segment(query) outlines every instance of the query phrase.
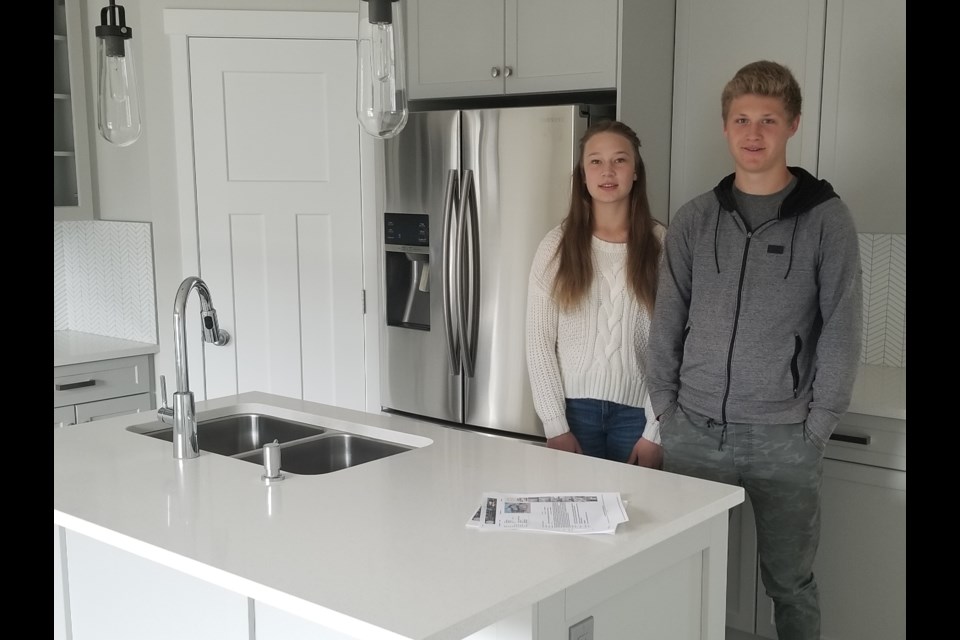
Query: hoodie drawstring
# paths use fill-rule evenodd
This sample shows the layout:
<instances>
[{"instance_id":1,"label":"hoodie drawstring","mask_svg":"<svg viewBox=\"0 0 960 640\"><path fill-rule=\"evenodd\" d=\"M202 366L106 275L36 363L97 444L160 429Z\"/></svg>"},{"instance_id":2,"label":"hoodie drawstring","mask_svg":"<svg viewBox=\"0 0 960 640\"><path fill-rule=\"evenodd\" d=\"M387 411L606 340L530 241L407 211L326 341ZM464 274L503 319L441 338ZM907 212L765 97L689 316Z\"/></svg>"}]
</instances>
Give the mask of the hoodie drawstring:
<instances>
[{"instance_id":1,"label":"hoodie drawstring","mask_svg":"<svg viewBox=\"0 0 960 640\"><path fill-rule=\"evenodd\" d=\"M718 208L716 218L715 232L714 243L714 252L715 258L716 270L719 275L720 272L719 266L718 251L718 240L719 226L721 211L721 206L718 205Z\"/></svg>"},{"instance_id":2,"label":"hoodie drawstring","mask_svg":"<svg viewBox=\"0 0 960 640\"><path fill-rule=\"evenodd\" d=\"M726 440L727 430L727 424L718 422L711 418L708 418L707 426L710 430L716 426L722 426L718 451L723 451L723 446Z\"/></svg>"}]
</instances>

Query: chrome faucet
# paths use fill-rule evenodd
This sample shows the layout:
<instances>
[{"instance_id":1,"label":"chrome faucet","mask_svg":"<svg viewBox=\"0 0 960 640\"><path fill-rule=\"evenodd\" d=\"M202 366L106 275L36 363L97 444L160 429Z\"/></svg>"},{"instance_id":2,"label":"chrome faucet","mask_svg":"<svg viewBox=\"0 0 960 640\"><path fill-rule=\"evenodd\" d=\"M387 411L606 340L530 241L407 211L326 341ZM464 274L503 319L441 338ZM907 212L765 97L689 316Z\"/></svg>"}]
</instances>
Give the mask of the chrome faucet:
<instances>
[{"instance_id":1,"label":"chrome faucet","mask_svg":"<svg viewBox=\"0 0 960 640\"><path fill-rule=\"evenodd\" d=\"M199 455L194 395L189 386L188 362L185 336L186 332L186 321L185 317L187 300L191 291L195 289L200 297L201 308L202 336L203 341L219 346L227 344L229 340L229 334L220 328L208 287L200 277L190 276L183 280L177 292L174 307L175 349L175 361L177 380L177 390L173 395L173 404L172 408L167 405L165 379L161 375L161 387L162 405L157 414L162 422L172 425L173 439L173 454L175 459L194 458Z\"/></svg>"}]
</instances>

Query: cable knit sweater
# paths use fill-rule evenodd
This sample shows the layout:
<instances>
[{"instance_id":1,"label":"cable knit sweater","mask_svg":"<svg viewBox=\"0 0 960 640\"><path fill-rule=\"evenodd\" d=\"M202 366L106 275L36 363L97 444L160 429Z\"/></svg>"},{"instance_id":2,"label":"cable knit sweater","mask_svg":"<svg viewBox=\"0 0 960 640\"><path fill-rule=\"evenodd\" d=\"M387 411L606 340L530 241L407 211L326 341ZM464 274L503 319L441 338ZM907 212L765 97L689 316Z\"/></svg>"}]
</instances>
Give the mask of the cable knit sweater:
<instances>
[{"instance_id":1,"label":"cable knit sweater","mask_svg":"<svg viewBox=\"0 0 960 640\"><path fill-rule=\"evenodd\" d=\"M637 300L627 279L626 265L627 245L592 238L594 281L580 305L572 311L561 311L551 295L558 262L554 257L563 232L558 225L546 235L539 245L529 276L526 333L527 362L534 404L549 439L570 431L565 414L565 398L591 398L644 408L648 420L642 437L660 444L659 426L651 406L644 373L651 315ZM658 224L655 231L662 243L666 228Z\"/></svg>"}]
</instances>

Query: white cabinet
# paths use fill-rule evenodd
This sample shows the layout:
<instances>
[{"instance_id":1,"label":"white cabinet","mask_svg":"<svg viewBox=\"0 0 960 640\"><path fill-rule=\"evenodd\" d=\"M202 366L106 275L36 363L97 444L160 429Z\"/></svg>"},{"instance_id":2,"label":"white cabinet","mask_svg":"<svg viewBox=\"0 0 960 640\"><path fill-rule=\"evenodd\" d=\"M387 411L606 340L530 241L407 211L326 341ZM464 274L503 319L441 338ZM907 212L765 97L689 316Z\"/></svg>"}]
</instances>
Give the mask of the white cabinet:
<instances>
[{"instance_id":1,"label":"white cabinet","mask_svg":"<svg viewBox=\"0 0 960 640\"><path fill-rule=\"evenodd\" d=\"M905 97L906 75L905 0L832 0L778 1L757 0L678 0L673 136L670 202L671 214L691 198L711 188L734 169L722 133L720 99L723 86L742 65L764 58L788 65L800 84L804 96L800 129L788 146L787 164L798 165L831 182L851 210L859 232L905 233L906 116Z\"/></svg>"},{"instance_id":2,"label":"white cabinet","mask_svg":"<svg viewBox=\"0 0 960 640\"><path fill-rule=\"evenodd\" d=\"M123 414L151 410L154 406L154 389L151 356L141 355L54 367L54 428L62 427Z\"/></svg>"},{"instance_id":3,"label":"white cabinet","mask_svg":"<svg viewBox=\"0 0 960 640\"><path fill-rule=\"evenodd\" d=\"M721 0L677 0L677 20L674 83L674 101L669 210L671 216L688 200L710 189L734 169L722 132L721 95L724 85L745 64L762 59L772 60L789 66L801 87L804 105L800 128L788 145L787 164L802 166L816 176L819 127L819 110L823 57L825 0Z\"/></svg>"},{"instance_id":4,"label":"white cabinet","mask_svg":"<svg viewBox=\"0 0 960 640\"><path fill-rule=\"evenodd\" d=\"M859 232L898 234L906 233L906 8L906 0L830 0L827 10L819 163L819 174L828 180L849 206Z\"/></svg>"},{"instance_id":5,"label":"white cabinet","mask_svg":"<svg viewBox=\"0 0 960 640\"><path fill-rule=\"evenodd\" d=\"M821 611L821 637L833 640L901 640L906 637L906 422L902 420L848 413L836 430L827 448L824 462L820 545L813 570L819 587ZM766 595L759 576L753 515L749 500L731 512L727 605L728 640L745 640L757 637L776 639L772 602Z\"/></svg>"},{"instance_id":6,"label":"white cabinet","mask_svg":"<svg viewBox=\"0 0 960 640\"><path fill-rule=\"evenodd\" d=\"M81 5L80 0L54 0L54 99L54 220L93 219L92 189L86 108L81 23L80 17Z\"/></svg>"},{"instance_id":7,"label":"white cabinet","mask_svg":"<svg viewBox=\"0 0 960 640\"><path fill-rule=\"evenodd\" d=\"M646 170L648 199L653 216L665 224L668 222L669 210L671 155L671 128L673 109L674 58L676 22L676 0L630 0L621 4L617 94L617 117L635 130L641 141L641 152Z\"/></svg>"},{"instance_id":8,"label":"white cabinet","mask_svg":"<svg viewBox=\"0 0 960 640\"><path fill-rule=\"evenodd\" d=\"M616 85L618 28L618 0L443 0L410 0L406 4L408 90L410 99L440 98L604 89L613 89Z\"/></svg>"}]
</instances>

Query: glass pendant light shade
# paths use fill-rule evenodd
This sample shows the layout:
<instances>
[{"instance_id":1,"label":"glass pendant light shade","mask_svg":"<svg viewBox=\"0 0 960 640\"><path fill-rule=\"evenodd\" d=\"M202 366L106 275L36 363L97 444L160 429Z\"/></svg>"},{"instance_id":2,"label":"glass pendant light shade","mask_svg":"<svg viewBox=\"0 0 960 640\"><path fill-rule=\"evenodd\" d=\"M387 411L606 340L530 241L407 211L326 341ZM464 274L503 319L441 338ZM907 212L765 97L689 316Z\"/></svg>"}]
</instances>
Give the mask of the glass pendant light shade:
<instances>
[{"instance_id":1,"label":"glass pendant light shade","mask_svg":"<svg viewBox=\"0 0 960 640\"><path fill-rule=\"evenodd\" d=\"M405 64L405 52L403 36L402 17L398 0L361 0L358 15L357 117L364 130L376 138L391 138L402 130L408 117Z\"/></svg>"},{"instance_id":2,"label":"glass pendant light shade","mask_svg":"<svg viewBox=\"0 0 960 640\"><path fill-rule=\"evenodd\" d=\"M115 4L115 0L110 0L110 5L101 10L101 24L95 29L98 45L98 128L102 136L109 142L118 146L129 146L139 138L141 131L140 107L132 47L132 30L126 26L124 8Z\"/></svg>"}]
</instances>

